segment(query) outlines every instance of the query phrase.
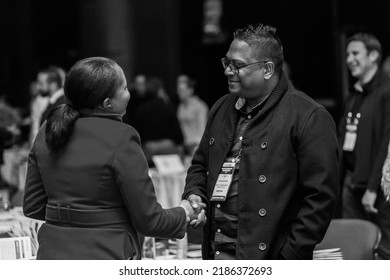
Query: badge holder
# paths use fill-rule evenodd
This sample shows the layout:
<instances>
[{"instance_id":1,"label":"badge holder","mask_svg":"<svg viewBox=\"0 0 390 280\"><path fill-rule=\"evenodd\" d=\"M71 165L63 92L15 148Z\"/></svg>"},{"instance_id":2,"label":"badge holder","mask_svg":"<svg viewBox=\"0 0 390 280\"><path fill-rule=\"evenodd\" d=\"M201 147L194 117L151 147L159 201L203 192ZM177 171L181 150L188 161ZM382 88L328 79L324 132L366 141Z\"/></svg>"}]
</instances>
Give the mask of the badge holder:
<instances>
[{"instance_id":1,"label":"badge holder","mask_svg":"<svg viewBox=\"0 0 390 280\"><path fill-rule=\"evenodd\" d=\"M355 118L354 118L352 123L352 114L350 111L347 116L347 120L345 137L343 146L343 150L346 151L351 152L354 150L356 142L358 126L361 115L360 113L357 113Z\"/></svg>"}]
</instances>

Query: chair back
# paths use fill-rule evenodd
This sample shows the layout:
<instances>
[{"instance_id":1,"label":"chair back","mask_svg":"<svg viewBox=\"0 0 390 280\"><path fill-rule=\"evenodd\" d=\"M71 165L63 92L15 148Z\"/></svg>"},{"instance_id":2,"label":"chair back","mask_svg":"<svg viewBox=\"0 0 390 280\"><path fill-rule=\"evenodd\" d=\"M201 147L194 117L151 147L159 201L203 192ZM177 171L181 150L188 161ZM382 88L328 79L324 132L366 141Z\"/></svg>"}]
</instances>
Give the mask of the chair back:
<instances>
[{"instance_id":1,"label":"chair back","mask_svg":"<svg viewBox=\"0 0 390 280\"><path fill-rule=\"evenodd\" d=\"M340 249L342 253L342 258L346 260L371 260L376 259L378 246L381 238L381 233L379 227L373 223L365 220L355 219L336 219L332 220L326 233L322 241L315 248L315 250L333 249L336 248Z\"/></svg>"}]
</instances>

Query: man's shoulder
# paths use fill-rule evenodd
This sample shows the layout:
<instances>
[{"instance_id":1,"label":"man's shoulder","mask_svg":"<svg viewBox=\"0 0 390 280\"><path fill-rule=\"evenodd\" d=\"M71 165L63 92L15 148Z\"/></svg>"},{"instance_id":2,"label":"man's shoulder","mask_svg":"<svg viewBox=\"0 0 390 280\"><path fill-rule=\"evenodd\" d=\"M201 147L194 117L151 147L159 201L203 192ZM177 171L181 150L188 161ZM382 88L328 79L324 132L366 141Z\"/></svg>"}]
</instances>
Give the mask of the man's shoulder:
<instances>
[{"instance_id":1,"label":"man's shoulder","mask_svg":"<svg viewBox=\"0 0 390 280\"><path fill-rule=\"evenodd\" d=\"M235 95L228 93L219 98L214 104L211 109L211 113L212 112L216 111L223 106L229 106L229 104L234 104L233 101L234 103L237 99L237 97Z\"/></svg>"},{"instance_id":2,"label":"man's shoulder","mask_svg":"<svg viewBox=\"0 0 390 280\"><path fill-rule=\"evenodd\" d=\"M311 97L307 94L299 90L293 89L287 91L284 97L284 102L288 104L287 106L298 107L303 110L314 110L320 108L324 108L321 104L316 101Z\"/></svg>"},{"instance_id":3,"label":"man's shoulder","mask_svg":"<svg viewBox=\"0 0 390 280\"><path fill-rule=\"evenodd\" d=\"M381 77L379 85L378 85L383 91L384 92L388 94L390 94L390 76L386 75L383 74Z\"/></svg>"}]
</instances>

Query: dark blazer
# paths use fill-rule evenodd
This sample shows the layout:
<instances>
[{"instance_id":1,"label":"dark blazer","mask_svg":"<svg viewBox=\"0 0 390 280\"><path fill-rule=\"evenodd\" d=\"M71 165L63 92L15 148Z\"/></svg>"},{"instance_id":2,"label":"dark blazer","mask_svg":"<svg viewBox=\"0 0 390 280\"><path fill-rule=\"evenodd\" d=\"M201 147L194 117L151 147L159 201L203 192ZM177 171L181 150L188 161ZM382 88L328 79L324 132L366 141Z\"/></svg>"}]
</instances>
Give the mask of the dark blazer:
<instances>
[{"instance_id":1,"label":"dark blazer","mask_svg":"<svg viewBox=\"0 0 390 280\"><path fill-rule=\"evenodd\" d=\"M180 207L164 210L157 201L152 181L148 173L148 166L140 146L140 140L137 131L130 126L117 120L98 116L87 116L77 119L72 134L65 147L55 152L50 152L45 143L45 132L46 122L40 129L29 155L23 209L27 217L46 221L50 226L39 232L40 236L39 258L41 249L45 251L42 258L65 259L98 258L117 258L121 253L109 255L105 250L114 248L114 242L104 233L106 229L122 229L126 234L120 236L115 246L122 251L129 246L129 251L122 258L140 258L141 245L138 241L141 234L149 236L183 238L186 228L186 217L184 209ZM107 223L107 214L120 213L112 221ZM70 253L59 255L50 247L60 251L64 250ZM69 228L74 228L77 235L69 234ZM96 239L90 241L86 236ZM76 242L82 238L84 242ZM58 217L55 211L58 207ZM102 212L105 216L96 214ZM60 217L61 221L55 221Z\"/></svg>"},{"instance_id":2,"label":"dark blazer","mask_svg":"<svg viewBox=\"0 0 390 280\"><path fill-rule=\"evenodd\" d=\"M238 187L238 222L236 252L236 259L311 259L315 245L321 241L333 216L339 193L338 146L334 121L327 111L305 94L296 90L283 75L278 84L256 116L249 123L243 135ZM204 229L203 252L203 259L213 258L209 242L215 237L210 230L215 204L209 202L215 184L225 158L231 147L239 114L235 106L238 97L228 94L219 99L210 111L208 122L199 147L195 153L186 181L186 185L183 197L187 197L192 193L200 195L208 204L207 214L209 218Z\"/></svg>"}]
</instances>

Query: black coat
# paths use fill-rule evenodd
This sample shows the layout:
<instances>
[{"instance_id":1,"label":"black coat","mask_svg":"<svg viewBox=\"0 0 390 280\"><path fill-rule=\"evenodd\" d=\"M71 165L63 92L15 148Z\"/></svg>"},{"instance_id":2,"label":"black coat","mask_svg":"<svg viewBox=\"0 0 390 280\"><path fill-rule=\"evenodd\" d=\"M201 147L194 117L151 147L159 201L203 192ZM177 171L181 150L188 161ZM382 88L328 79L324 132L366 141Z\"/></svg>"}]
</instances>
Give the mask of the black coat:
<instances>
[{"instance_id":1,"label":"black coat","mask_svg":"<svg viewBox=\"0 0 390 280\"><path fill-rule=\"evenodd\" d=\"M263 107L249 124L243 135L238 187L238 224L236 250L236 259L311 259L315 245L321 241L333 216L339 193L338 147L335 124L330 114L322 107L305 94L294 89L283 75L281 80L269 97ZM239 116L235 106L237 99L234 95L229 94L222 97L210 110L209 119L199 147L195 153L186 181L185 191L182 197L187 197L192 193L200 195L208 204L208 224L204 227L203 254L204 259L210 258L210 239L214 239L210 227L215 203L208 202L225 158L231 147L236 124Z\"/></svg>"}]
</instances>

